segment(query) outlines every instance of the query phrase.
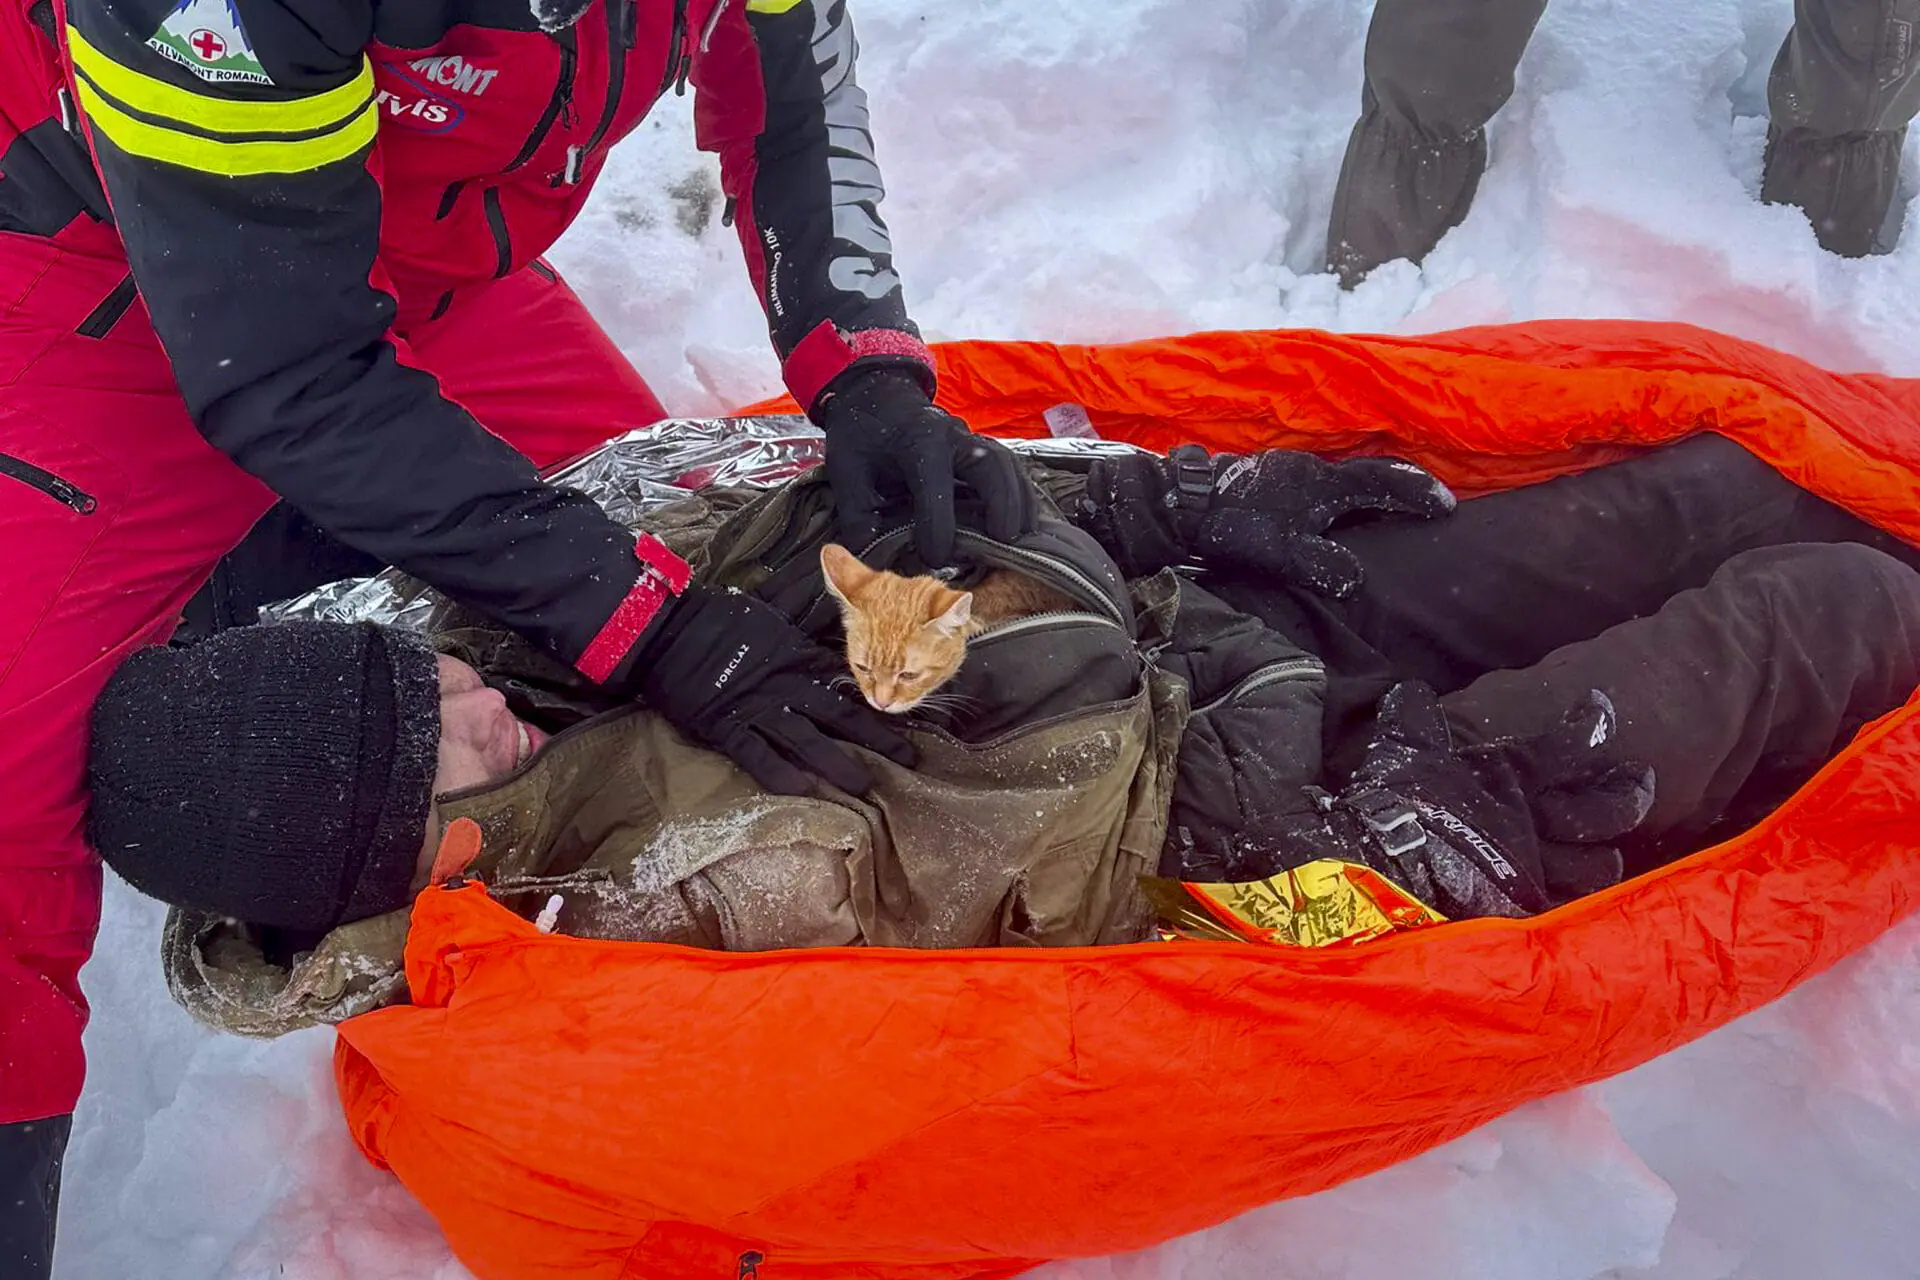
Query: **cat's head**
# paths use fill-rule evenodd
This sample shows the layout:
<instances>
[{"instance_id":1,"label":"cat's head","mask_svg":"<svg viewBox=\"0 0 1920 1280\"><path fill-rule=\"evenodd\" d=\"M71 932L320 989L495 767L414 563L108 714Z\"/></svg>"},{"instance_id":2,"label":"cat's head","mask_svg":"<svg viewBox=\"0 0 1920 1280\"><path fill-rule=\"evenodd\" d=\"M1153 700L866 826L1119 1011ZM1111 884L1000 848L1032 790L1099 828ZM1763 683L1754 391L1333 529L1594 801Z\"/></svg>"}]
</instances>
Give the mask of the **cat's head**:
<instances>
[{"instance_id":1,"label":"cat's head","mask_svg":"<svg viewBox=\"0 0 1920 1280\"><path fill-rule=\"evenodd\" d=\"M875 709L894 714L910 711L958 672L964 660L971 619L972 594L954 590L933 576L906 577L870 568L842 546L827 543L820 555L826 586L839 603L847 640L847 663L858 688Z\"/></svg>"}]
</instances>

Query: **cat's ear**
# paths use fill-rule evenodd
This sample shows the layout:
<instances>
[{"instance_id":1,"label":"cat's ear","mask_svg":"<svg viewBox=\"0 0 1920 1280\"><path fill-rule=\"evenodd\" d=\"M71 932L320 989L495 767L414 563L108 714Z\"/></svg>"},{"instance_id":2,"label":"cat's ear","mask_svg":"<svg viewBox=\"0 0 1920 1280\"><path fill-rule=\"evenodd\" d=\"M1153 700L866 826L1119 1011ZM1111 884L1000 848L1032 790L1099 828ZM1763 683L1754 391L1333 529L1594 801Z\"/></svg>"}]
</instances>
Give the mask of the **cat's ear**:
<instances>
[{"instance_id":1,"label":"cat's ear","mask_svg":"<svg viewBox=\"0 0 1920 1280\"><path fill-rule=\"evenodd\" d=\"M949 637L964 634L971 621L971 609L973 598L970 592L960 592L944 612L932 619L930 624L943 635Z\"/></svg>"},{"instance_id":2,"label":"cat's ear","mask_svg":"<svg viewBox=\"0 0 1920 1280\"><path fill-rule=\"evenodd\" d=\"M821 548L820 557L826 588L844 605L851 604L849 597L859 591L877 576L877 572L864 564L842 545L829 543Z\"/></svg>"}]
</instances>

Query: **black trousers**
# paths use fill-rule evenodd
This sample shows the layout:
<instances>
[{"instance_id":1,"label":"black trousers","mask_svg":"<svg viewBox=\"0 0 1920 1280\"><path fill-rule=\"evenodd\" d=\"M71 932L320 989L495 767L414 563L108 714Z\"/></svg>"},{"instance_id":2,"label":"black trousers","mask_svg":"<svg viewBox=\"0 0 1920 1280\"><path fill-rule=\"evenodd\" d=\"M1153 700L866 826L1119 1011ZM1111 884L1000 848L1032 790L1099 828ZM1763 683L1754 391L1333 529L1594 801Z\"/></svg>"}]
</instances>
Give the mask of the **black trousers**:
<instances>
[{"instance_id":1,"label":"black trousers","mask_svg":"<svg viewBox=\"0 0 1920 1280\"><path fill-rule=\"evenodd\" d=\"M57 1205L62 1163L70 1131L71 1116L62 1116L40 1121L0 1126L0 1275L9 1280L47 1280L51 1277Z\"/></svg>"},{"instance_id":2,"label":"black trousers","mask_svg":"<svg viewBox=\"0 0 1920 1280\"><path fill-rule=\"evenodd\" d=\"M1431 523L1374 523L1336 533L1366 564L1367 583L1355 600L1338 603L1251 583L1215 583L1220 593L1320 654L1329 665L1328 758L1337 779L1353 764L1374 704L1393 680L1418 677L1439 689L1461 740L1540 732L1589 687L1603 690L1617 706L1622 749L1656 768L1657 804L1626 855L1636 871L1752 822L1806 780L1867 721L1902 704L1920 680L1920 552L1793 485L1739 446L1705 435L1594 471L1463 503L1451 517Z\"/></svg>"}]
</instances>

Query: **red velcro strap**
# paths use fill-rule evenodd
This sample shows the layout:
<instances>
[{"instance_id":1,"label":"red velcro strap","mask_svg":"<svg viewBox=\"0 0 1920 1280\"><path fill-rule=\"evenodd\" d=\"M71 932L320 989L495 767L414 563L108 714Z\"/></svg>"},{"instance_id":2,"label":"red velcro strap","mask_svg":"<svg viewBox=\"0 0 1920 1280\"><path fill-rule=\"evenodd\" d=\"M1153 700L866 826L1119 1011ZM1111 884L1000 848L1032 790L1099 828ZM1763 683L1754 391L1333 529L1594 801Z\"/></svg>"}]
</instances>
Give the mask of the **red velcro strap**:
<instances>
[{"instance_id":1,"label":"red velcro strap","mask_svg":"<svg viewBox=\"0 0 1920 1280\"><path fill-rule=\"evenodd\" d=\"M644 566L660 576L675 596L684 591L690 583L691 573L688 563L674 553L655 537L642 533L636 541L636 556Z\"/></svg>"},{"instance_id":2,"label":"red velcro strap","mask_svg":"<svg viewBox=\"0 0 1920 1280\"><path fill-rule=\"evenodd\" d=\"M829 321L822 321L797 344L785 363L783 371L788 388L802 408L810 411L829 383L855 361L865 357L883 355L907 358L922 363L930 372L935 368L931 353L922 341L910 334L898 330L876 329L843 333Z\"/></svg>"},{"instance_id":3,"label":"red velcro strap","mask_svg":"<svg viewBox=\"0 0 1920 1280\"><path fill-rule=\"evenodd\" d=\"M629 652L669 598L685 590L691 578L688 564L651 535L641 534L634 549L643 569L637 582L583 652L575 667L595 682L605 682Z\"/></svg>"}]
</instances>

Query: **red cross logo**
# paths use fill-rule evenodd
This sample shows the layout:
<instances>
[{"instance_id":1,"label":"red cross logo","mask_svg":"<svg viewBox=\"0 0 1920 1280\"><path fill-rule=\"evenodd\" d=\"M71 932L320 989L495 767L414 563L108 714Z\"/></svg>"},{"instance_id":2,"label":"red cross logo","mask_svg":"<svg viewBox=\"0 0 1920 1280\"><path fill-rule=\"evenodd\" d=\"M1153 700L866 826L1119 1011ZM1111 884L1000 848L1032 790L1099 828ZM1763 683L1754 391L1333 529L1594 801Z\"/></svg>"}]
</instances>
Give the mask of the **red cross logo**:
<instances>
[{"instance_id":1,"label":"red cross logo","mask_svg":"<svg viewBox=\"0 0 1920 1280\"><path fill-rule=\"evenodd\" d=\"M205 61L212 62L224 55L227 47L225 42L218 34L206 29L198 29L191 33L188 43L195 52Z\"/></svg>"}]
</instances>

